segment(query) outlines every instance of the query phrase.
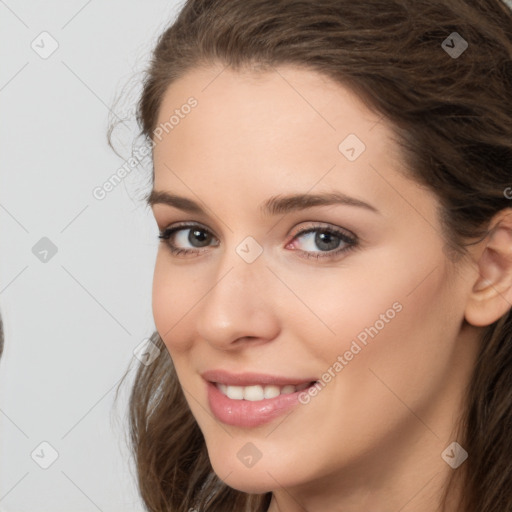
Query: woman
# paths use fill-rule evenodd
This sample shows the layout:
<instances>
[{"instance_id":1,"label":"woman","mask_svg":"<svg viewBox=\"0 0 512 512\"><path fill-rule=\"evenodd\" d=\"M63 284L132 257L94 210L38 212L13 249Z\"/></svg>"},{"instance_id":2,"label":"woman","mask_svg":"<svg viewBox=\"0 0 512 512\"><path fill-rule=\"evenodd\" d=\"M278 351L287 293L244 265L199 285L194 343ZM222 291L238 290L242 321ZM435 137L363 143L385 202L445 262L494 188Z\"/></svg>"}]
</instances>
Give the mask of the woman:
<instances>
[{"instance_id":1,"label":"woman","mask_svg":"<svg viewBox=\"0 0 512 512\"><path fill-rule=\"evenodd\" d=\"M157 43L139 102L138 120L153 155L153 187L148 199L161 234L153 287L154 343L162 354L139 367L130 402L131 432L141 494L149 511L306 511L512 511L512 443L508 430L512 425L512 211L509 193L512 180L512 13L500 0L249 0L189 0Z\"/></svg>"}]
</instances>

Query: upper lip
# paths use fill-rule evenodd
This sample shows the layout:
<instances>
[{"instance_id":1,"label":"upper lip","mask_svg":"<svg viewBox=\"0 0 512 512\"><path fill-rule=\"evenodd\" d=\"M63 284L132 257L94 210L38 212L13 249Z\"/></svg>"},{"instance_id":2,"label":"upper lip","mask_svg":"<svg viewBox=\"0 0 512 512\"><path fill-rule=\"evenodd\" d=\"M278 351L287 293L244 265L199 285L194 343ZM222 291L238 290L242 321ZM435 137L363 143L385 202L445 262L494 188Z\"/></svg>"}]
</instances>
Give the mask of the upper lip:
<instances>
[{"instance_id":1,"label":"upper lip","mask_svg":"<svg viewBox=\"0 0 512 512\"><path fill-rule=\"evenodd\" d=\"M261 384L266 385L284 386L289 385L299 385L299 384L315 382L316 378L298 378L248 372L240 373L231 373L224 370L219 369L215 370L207 370L200 375L209 382L235 386L248 386Z\"/></svg>"}]
</instances>

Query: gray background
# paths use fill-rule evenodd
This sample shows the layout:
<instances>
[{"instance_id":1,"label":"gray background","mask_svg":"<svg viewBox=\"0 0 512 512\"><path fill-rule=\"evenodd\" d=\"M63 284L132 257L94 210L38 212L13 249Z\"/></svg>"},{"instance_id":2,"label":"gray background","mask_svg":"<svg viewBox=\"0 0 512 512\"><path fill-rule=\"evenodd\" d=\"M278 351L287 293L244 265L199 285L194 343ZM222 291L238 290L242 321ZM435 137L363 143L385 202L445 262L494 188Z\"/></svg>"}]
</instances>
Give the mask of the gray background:
<instances>
[{"instance_id":1,"label":"gray background","mask_svg":"<svg viewBox=\"0 0 512 512\"><path fill-rule=\"evenodd\" d=\"M126 403L131 377L121 391L117 406L113 405L116 386L127 368L141 363L133 356L134 349L152 333L151 285L158 230L142 199L149 186L149 165L139 165L101 201L91 194L122 166L130 151L124 149L123 160L105 143L110 109L123 118L133 113L135 97L140 90L140 76L157 36L173 18L179 5L176 1L109 0L33 1L0 0L0 147L2 179L0 189L0 308L4 321L6 344L0 367L0 510L13 512L28 511L142 511L126 443ZM127 123L127 129L118 129L120 143L130 146L133 123ZM41 468L55 458L54 449L59 457L46 469ZM123 102L114 102L124 91ZM59 48L47 55L55 44Z\"/></svg>"}]
</instances>

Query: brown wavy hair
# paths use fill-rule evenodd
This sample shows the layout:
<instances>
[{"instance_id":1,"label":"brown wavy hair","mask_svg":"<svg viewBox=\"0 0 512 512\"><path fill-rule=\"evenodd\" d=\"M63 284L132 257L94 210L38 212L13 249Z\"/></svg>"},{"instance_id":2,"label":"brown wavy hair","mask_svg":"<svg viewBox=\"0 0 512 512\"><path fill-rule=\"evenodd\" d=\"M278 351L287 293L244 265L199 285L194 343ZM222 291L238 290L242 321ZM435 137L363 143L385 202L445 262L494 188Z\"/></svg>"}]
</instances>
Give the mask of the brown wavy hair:
<instances>
[{"instance_id":1,"label":"brown wavy hair","mask_svg":"<svg viewBox=\"0 0 512 512\"><path fill-rule=\"evenodd\" d=\"M137 107L137 121L145 142L152 143L160 105L169 85L195 67L218 63L235 70L271 71L275 66L290 64L318 72L353 90L371 110L390 120L410 176L436 193L442 205L439 214L448 257L454 261L467 256L470 241L485 239L492 216L511 205L504 192L512 183L512 12L499 0L189 0L183 5L175 20L159 37L143 81L143 89ZM129 402L130 439L136 465L139 489L146 508L151 512L225 511L266 512L272 493L250 495L228 487L213 473L202 434L188 406L168 352L157 331L150 338L163 352L150 366L138 366ZM464 487L459 510L485 512L512 512L512 434L506 430L512 428L512 311L486 328L470 385L466 392L463 416L457 425L459 442L469 454L469 459L451 475ZM443 41L455 31L468 42L467 50L454 59L442 47ZM444 508L447 493L439 506Z\"/></svg>"}]
</instances>

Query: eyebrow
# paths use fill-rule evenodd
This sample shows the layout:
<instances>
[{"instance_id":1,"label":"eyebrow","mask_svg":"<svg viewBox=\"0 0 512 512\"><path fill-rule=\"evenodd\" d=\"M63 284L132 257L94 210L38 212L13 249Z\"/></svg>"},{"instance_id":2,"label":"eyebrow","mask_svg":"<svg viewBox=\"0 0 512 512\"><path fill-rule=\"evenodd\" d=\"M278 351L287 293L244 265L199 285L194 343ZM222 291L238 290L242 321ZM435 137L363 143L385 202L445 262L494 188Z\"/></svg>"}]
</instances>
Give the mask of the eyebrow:
<instances>
[{"instance_id":1,"label":"eyebrow","mask_svg":"<svg viewBox=\"0 0 512 512\"><path fill-rule=\"evenodd\" d=\"M344 205L362 208L372 211L376 213L381 213L375 207L359 199L354 198L340 192L327 192L329 193L307 194L297 194L273 196L260 205L260 210L263 215L277 215L318 206ZM207 215L206 211L197 203L193 200L163 191L152 190L146 200L147 204L152 207L156 204L164 204L190 213Z\"/></svg>"}]
</instances>

